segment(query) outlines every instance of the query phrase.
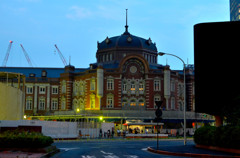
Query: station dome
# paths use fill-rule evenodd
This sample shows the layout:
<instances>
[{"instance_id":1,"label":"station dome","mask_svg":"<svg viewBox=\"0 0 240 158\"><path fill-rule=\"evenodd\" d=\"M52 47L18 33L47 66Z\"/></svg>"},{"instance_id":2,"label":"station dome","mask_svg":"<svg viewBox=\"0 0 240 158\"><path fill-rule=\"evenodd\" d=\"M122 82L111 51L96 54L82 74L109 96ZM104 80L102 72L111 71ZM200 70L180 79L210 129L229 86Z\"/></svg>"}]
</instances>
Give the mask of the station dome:
<instances>
[{"instance_id":1,"label":"station dome","mask_svg":"<svg viewBox=\"0 0 240 158\"><path fill-rule=\"evenodd\" d=\"M146 39L130 34L128 30L127 20L126 19L125 31L124 33L118 36L110 37L111 38L107 37L102 42L98 42L97 45L97 51L96 56L98 64L99 63L108 63L110 62L119 63L125 56L134 54L141 55L148 61L149 61L149 64L156 64L157 62L157 50L156 43L152 42L151 38Z\"/></svg>"},{"instance_id":2,"label":"station dome","mask_svg":"<svg viewBox=\"0 0 240 158\"><path fill-rule=\"evenodd\" d=\"M154 52L157 53L157 48L155 43L152 43L152 42L151 38L147 39L146 39L139 37L133 35L127 32L126 34L126 32L122 34L122 35L109 38L108 37L100 43L98 43L98 52L100 52L111 49L116 49L114 50L123 49L140 49L154 53Z\"/></svg>"}]
</instances>

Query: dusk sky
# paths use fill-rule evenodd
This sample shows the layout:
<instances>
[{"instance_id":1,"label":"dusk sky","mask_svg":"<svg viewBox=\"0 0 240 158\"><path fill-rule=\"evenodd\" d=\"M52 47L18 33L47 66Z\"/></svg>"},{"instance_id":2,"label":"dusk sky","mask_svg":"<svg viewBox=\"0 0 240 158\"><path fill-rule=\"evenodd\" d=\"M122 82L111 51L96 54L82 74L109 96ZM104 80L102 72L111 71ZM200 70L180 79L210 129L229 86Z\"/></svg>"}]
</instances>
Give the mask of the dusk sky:
<instances>
[{"instance_id":1,"label":"dusk sky","mask_svg":"<svg viewBox=\"0 0 240 158\"><path fill-rule=\"evenodd\" d=\"M156 44L158 51L175 54L180 57L187 63L194 64L193 26L198 23L207 22L229 21L229 0L144 0L62 0L0 0L0 61L1 67L11 39L13 42L8 61L6 66L15 67L29 67L28 63L19 44L22 44L30 57L34 67L64 67L64 66L54 46L56 44L69 64L69 56L71 56L71 64L78 68L88 68L90 63L96 63L97 41L101 42L107 37L119 36L125 31L125 9L128 8L128 18L129 32L133 35L147 39L150 37ZM169 56L158 57L158 63L163 65L167 62L171 69L182 69L182 63L173 57Z\"/></svg>"}]
</instances>

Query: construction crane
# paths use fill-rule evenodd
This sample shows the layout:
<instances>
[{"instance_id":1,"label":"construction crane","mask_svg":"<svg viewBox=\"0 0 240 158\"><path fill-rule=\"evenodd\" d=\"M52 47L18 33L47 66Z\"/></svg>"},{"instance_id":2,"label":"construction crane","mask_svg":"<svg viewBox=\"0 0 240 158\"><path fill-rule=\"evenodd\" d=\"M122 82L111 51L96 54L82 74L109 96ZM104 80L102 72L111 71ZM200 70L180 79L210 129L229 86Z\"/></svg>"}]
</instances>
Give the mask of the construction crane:
<instances>
[{"instance_id":1,"label":"construction crane","mask_svg":"<svg viewBox=\"0 0 240 158\"><path fill-rule=\"evenodd\" d=\"M34 67L33 66L30 59L28 54L24 48L22 44L20 44L21 47L25 56L28 63L30 67Z\"/></svg>"},{"instance_id":2,"label":"construction crane","mask_svg":"<svg viewBox=\"0 0 240 158\"><path fill-rule=\"evenodd\" d=\"M65 67L67 64L66 59L64 57L61 52L58 48L56 44L53 46L55 46L60 57Z\"/></svg>"},{"instance_id":3,"label":"construction crane","mask_svg":"<svg viewBox=\"0 0 240 158\"><path fill-rule=\"evenodd\" d=\"M7 51L4 59L2 63L2 66L5 67L6 67L6 66L10 52L13 41L10 40L9 43Z\"/></svg>"}]
</instances>

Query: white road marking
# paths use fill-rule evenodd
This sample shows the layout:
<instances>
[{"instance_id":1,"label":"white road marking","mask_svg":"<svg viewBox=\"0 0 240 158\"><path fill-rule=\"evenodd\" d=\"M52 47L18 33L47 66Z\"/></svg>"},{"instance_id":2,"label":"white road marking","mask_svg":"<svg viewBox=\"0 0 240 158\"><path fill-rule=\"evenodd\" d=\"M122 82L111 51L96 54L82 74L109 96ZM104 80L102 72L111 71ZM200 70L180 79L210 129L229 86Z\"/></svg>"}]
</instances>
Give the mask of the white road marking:
<instances>
[{"instance_id":1,"label":"white road marking","mask_svg":"<svg viewBox=\"0 0 240 158\"><path fill-rule=\"evenodd\" d=\"M58 148L61 150L67 151L72 150L81 149L79 148Z\"/></svg>"},{"instance_id":2,"label":"white road marking","mask_svg":"<svg viewBox=\"0 0 240 158\"><path fill-rule=\"evenodd\" d=\"M147 148L144 148L140 150L147 151Z\"/></svg>"},{"instance_id":3,"label":"white road marking","mask_svg":"<svg viewBox=\"0 0 240 158\"><path fill-rule=\"evenodd\" d=\"M82 154L82 158L97 158L95 156L85 155L87 156L83 155Z\"/></svg>"},{"instance_id":4,"label":"white road marking","mask_svg":"<svg viewBox=\"0 0 240 158\"><path fill-rule=\"evenodd\" d=\"M138 156L136 155L124 155L124 157L131 158L138 158Z\"/></svg>"},{"instance_id":5,"label":"white road marking","mask_svg":"<svg viewBox=\"0 0 240 158\"><path fill-rule=\"evenodd\" d=\"M102 152L104 154L109 155L113 155L113 153L108 153L101 150L100 152Z\"/></svg>"}]
</instances>

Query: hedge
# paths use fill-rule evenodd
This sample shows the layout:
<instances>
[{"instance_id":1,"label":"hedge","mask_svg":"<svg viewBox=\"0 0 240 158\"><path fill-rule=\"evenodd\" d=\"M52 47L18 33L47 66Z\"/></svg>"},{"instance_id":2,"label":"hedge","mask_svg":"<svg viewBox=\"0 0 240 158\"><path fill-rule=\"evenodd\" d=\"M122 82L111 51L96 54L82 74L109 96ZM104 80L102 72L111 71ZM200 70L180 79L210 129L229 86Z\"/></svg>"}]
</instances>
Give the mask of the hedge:
<instances>
[{"instance_id":1,"label":"hedge","mask_svg":"<svg viewBox=\"0 0 240 158\"><path fill-rule=\"evenodd\" d=\"M194 134L194 141L195 143L200 145L215 146L227 148L240 149L240 126L222 126L218 127L210 126L205 126L196 130Z\"/></svg>"},{"instance_id":2,"label":"hedge","mask_svg":"<svg viewBox=\"0 0 240 158\"><path fill-rule=\"evenodd\" d=\"M32 133L27 132L23 131L7 131L2 134L0 134L0 148L41 148L49 146L53 143L53 139L50 137L42 135L44 134L34 132Z\"/></svg>"}]
</instances>

